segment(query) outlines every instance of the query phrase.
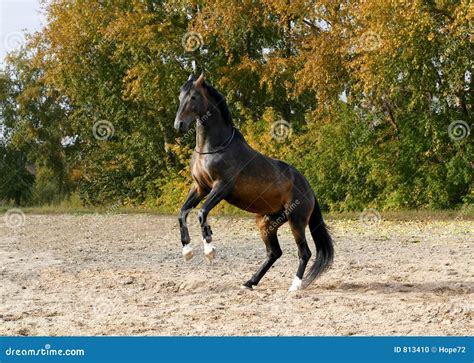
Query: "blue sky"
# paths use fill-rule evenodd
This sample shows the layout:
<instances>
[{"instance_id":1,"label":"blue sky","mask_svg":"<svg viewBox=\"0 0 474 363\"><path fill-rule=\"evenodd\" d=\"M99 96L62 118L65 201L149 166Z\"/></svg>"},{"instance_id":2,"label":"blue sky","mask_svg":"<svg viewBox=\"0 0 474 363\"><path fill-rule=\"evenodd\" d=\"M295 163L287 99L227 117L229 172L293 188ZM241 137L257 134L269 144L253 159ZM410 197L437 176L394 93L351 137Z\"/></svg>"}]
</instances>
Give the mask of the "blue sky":
<instances>
[{"instance_id":1,"label":"blue sky","mask_svg":"<svg viewBox=\"0 0 474 363\"><path fill-rule=\"evenodd\" d=\"M0 0L0 65L2 65L7 52L16 48L24 41L23 31L33 32L39 30L45 23L44 17L40 12L40 0Z\"/></svg>"}]
</instances>

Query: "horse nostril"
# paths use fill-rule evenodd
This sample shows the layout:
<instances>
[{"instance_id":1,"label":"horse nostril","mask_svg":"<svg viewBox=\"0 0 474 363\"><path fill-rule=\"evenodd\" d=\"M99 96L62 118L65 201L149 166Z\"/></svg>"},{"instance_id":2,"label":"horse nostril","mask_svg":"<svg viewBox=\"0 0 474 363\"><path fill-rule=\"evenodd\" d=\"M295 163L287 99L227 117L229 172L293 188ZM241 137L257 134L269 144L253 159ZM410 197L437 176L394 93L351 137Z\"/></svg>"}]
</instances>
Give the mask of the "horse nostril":
<instances>
[{"instance_id":1,"label":"horse nostril","mask_svg":"<svg viewBox=\"0 0 474 363\"><path fill-rule=\"evenodd\" d=\"M181 132L183 128L183 122L178 120L177 119L177 123L176 121L174 126L176 131L177 131Z\"/></svg>"}]
</instances>

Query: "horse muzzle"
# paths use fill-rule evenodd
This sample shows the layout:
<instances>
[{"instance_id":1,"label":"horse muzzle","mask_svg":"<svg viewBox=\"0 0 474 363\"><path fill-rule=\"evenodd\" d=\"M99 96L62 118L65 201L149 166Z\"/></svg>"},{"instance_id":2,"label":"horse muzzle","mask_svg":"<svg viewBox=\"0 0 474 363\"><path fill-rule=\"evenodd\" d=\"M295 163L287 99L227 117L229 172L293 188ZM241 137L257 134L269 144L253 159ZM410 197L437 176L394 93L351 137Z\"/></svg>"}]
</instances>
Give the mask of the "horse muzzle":
<instances>
[{"instance_id":1,"label":"horse muzzle","mask_svg":"<svg viewBox=\"0 0 474 363\"><path fill-rule=\"evenodd\" d=\"M176 117L174 125L175 130L181 133L186 133L190 129L191 125L194 120L194 118L189 116L184 116L180 115L182 116Z\"/></svg>"},{"instance_id":2,"label":"horse muzzle","mask_svg":"<svg viewBox=\"0 0 474 363\"><path fill-rule=\"evenodd\" d=\"M184 121L180 118L176 118L175 121L174 126L175 130L181 133L185 132L186 130L186 126Z\"/></svg>"},{"instance_id":3,"label":"horse muzzle","mask_svg":"<svg viewBox=\"0 0 474 363\"><path fill-rule=\"evenodd\" d=\"M181 121L175 123L175 127L176 131L180 132L180 133L184 132L184 123Z\"/></svg>"}]
</instances>

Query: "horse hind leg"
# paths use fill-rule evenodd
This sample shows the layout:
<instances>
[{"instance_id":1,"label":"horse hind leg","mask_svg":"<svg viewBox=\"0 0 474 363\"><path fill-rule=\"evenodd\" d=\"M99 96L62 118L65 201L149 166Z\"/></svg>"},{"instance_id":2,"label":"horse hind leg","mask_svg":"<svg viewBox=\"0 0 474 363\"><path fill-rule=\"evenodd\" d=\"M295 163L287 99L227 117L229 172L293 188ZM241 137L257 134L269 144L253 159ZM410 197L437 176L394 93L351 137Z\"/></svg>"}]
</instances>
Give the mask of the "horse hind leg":
<instances>
[{"instance_id":1,"label":"horse hind leg","mask_svg":"<svg viewBox=\"0 0 474 363\"><path fill-rule=\"evenodd\" d=\"M307 222L301 218L293 217L290 216L289 222L291 230L297 244L298 250L299 263L296 275L289 289L290 292L298 290L302 288L302 281L305 270L309 260L311 256L311 252L308 245L305 235L305 230Z\"/></svg>"},{"instance_id":2,"label":"horse hind leg","mask_svg":"<svg viewBox=\"0 0 474 363\"><path fill-rule=\"evenodd\" d=\"M254 275L246 282L242 286L242 288L251 289L258 284L263 277L270 268L282 254L282 251L279 244L277 236L277 230L282 224L286 222L286 216L281 216L277 218L271 216L257 215L256 221L260 231L261 237L265 244L267 253L267 257L266 259Z\"/></svg>"}]
</instances>

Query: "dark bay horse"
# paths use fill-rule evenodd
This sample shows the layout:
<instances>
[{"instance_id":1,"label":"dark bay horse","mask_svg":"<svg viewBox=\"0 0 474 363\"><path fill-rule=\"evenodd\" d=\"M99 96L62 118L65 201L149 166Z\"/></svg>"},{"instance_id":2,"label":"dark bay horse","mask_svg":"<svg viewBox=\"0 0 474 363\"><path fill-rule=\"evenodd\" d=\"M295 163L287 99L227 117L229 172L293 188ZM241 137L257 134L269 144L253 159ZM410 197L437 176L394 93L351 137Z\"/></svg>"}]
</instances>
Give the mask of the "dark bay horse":
<instances>
[{"instance_id":1,"label":"dark bay horse","mask_svg":"<svg viewBox=\"0 0 474 363\"><path fill-rule=\"evenodd\" d=\"M180 132L186 133L196 120L196 145L191 162L191 173L194 182L179 215L179 221L184 259L189 260L193 255L186 221L188 213L194 208L207 196L198 214L204 245L204 253L210 260L214 258L215 247L212 243L212 231L207 222L208 213L223 199L239 208L256 214L256 221L266 247L267 257L259 269L243 286L250 289L258 284L267 271L282 254L277 235L278 228L288 221L297 244L299 260L296 276L291 284L290 292L307 286L331 265L334 253L332 240L323 220L320 208L313 191L305 177L292 166L282 161L270 158L256 151L249 146L242 135L233 125L231 116L224 97L201 76L196 80L192 74L181 88L179 97L180 103L174 126ZM318 253L307 275L302 279L311 254L305 235L305 229L308 224Z\"/></svg>"}]
</instances>

